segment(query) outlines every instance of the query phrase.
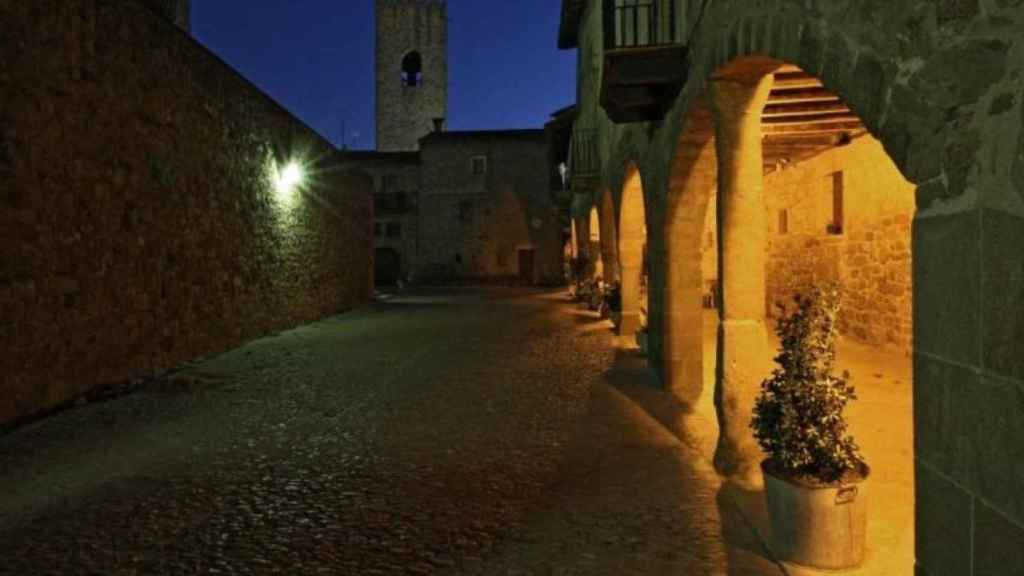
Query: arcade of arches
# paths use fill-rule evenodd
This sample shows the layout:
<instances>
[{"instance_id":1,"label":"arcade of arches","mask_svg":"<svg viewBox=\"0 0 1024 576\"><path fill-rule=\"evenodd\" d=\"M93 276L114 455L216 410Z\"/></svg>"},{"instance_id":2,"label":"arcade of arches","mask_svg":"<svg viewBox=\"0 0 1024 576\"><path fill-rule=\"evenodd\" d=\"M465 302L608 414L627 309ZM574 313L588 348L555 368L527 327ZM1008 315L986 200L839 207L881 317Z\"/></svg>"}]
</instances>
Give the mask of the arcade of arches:
<instances>
[{"instance_id":1,"label":"arcade of arches","mask_svg":"<svg viewBox=\"0 0 1024 576\"><path fill-rule=\"evenodd\" d=\"M578 50L576 125L593 139L601 174L590 190L594 206L614 205L618 230L602 229L619 249L619 270L626 271L624 201L639 182L647 228L647 362L669 392L663 402L708 434L707 452L723 476L750 481L759 455L746 426L753 394L770 369L772 302L809 281L838 280L845 286L840 360L859 361L853 371L860 398L850 406L851 429L873 467L866 574L971 575L1024 573L1024 318L1024 4L1018 2L867 0L855 3L790 0L658 0L675 21L647 36L670 44L637 48L609 32L620 22L614 16L640 10L635 3L563 0L559 45Z\"/></svg>"},{"instance_id":2,"label":"arcade of arches","mask_svg":"<svg viewBox=\"0 0 1024 576\"><path fill-rule=\"evenodd\" d=\"M761 454L748 427L753 402L779 344L771 331L781 303L812 285L833 281L842 287L840 367L852 371L862 406L851 406L848 417L867 457L875 467L872 542L874 553L862 573L907 573L914 563L912 392L912 295L911 224L915 213L914 186L903 177L883 148L839 97L825 90L819 80L794 66L763 62L749 69L726 70L709 83L709 92L691 110L673 160L662 239L664 271L662 377L705 430L700 435L717 469L741 486L759 489ZM636 166L627 166L615 218L607 214L616 207L612 193L598 195L590 215L588 249L598 263L594 273L622 282L622 334L635 333L646 314L648 236L643 179ZM810 89L817 91L809 102L793 97Z\"/></svg>"}]
</instances>

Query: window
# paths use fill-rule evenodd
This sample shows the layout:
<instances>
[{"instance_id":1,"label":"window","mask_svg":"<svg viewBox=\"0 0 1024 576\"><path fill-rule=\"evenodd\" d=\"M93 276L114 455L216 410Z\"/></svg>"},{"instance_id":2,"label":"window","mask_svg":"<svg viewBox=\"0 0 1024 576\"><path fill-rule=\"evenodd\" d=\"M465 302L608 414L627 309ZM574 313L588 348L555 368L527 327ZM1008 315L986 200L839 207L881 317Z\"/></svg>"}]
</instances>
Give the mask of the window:
<instances>
[{"instance_id":1,"label":"window","mask_svg":"<svg viewBox=\"0 0 1024 576\"><path fill-rule=\"evenodd\" d=\"M417 87L422 85L422 58L418 52L414 51L406 54L402 61L401 70L401 79L404 86L413 87Z\"/></svg>"},{"instance_id":2,"label":"window","mask_svg":"<svg viewBox=\"0 0 1024 576\"><path fill-rule=\"evenodd\" d=\"M398 211L404 211L407 205L406 192L397 192L395 195L395 209Z\"/></svg>"},{"instance_id":3,"label":"window","mask_svg":"<svg viewBox=\"0 0 1024 576\"><path fill-rule=\"evenodd\" d=\"M380 237L382 234L382 224L379 222L375 222L373 228L373 233L375 237Z\"/></svg>"},{"instance_id":4,"label":"window","mask_svg":"<svg viewBox=\"0 0 1024 576\"><path fill-rule=\"evenodd\" d=\"M784 235L788 234L789 230L788 223L788 210L784 209L779 211L778 218L778 232L780 235Z\"/></svg>"},{"instance_id":5,"label":"window","mask_svg":"<svg viewBox=\"0 0 1024 576\"><path fill-rule=\"evenodd\" d=\"M477 175L481 175L487 172L487 156L474 156L471 160L471 166L472 174Z\"/></svg>"},{"instance_id":6,"label":"window","mask_svg":"<svg viewBox=\"0 0 1024 576\"><path fill-rule=\"evenodd\" d=\"M842 235L844 228L844 181L842 172L836 172L831 175L832 185L832 218L827 228L827 232L832 235Z\"/></svg>"},{"instance_id":7,"label":"window","mask_svg":"<svg viewBox=\"0 0 1024 576\"><path fill-rule=\"evenodd\" d=\"M397 238L401 237L401 222L395 221L387 223L386 234L388 238Z\"/></svg>"}]
</instances>

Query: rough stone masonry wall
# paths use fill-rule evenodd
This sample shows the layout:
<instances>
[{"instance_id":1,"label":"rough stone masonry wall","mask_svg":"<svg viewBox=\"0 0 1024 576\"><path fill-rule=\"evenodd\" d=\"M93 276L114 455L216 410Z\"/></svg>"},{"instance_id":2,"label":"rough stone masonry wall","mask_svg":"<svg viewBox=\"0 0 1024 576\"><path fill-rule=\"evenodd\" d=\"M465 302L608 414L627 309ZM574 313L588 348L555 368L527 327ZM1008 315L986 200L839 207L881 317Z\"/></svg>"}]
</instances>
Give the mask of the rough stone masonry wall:
<instances>
[{"instance_id":1,"label":"rough stone masonry wall","mask_svg":"<svg viewBox=\"0 0 1024 576\"><path fill-rule=\"evenodd\" d=\"M843 334L861 342L909 354L912 340L911 223L914 211L914 187L905 180L886 155L880 143L870 136L865 136L844 147L836 148L766 176L765 182L768 235L766 267L766 291L768 311L774 315L776 302L790 303L793 294L817 283L832 281L840 283L844 296L839 325ZM830 235L825 230L832 217L832 174L842 171L844 186L844 225L842 235ZM781 233L779 212L788 213L788 233Z\"/></svg>"},{"instance_id":2,"label":"rough stone masonry wall","mask_svg":"<svg viewBox=\"0 0 1024 576\"><path fill-rule=\"evenodd\" d=\"M128 0L35 0L0 3L0 63L0 192L0 425L36 414L104 384L119 382L224 350L251 339L338 312L368 300L372 286L371 190L362 178L320 171L310 192L279 198L270 184L269 162L293 149L330 157L332 148L208 52L147 8Z\"/></svg>"}]
</instances>

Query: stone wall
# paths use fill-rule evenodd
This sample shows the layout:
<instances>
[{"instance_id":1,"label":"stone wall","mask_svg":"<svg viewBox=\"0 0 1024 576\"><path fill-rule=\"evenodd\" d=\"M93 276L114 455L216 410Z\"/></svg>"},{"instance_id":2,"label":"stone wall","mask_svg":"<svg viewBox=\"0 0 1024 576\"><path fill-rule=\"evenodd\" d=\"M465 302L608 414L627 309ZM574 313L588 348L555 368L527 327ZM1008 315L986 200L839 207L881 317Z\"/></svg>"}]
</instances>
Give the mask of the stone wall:
<instances>
[{"instance_id":1,"label":"stone wall","mask_svg":"<svg viewBox=\"0 0 1024 576\"><path fill-rule=\"evenodd\" d=\"M422 140L423 182L419 206L419 259L416 279L428 282L473 282L514 281L518 276L519 250L531 248L535 250L535 283L558 283L562 275L562 248L560 224L550 185L546 138L543 130L520 130L516 131L435 133ZM485 173L473 174L473 158L482 158L486 165Z\"/></svg>"},{"instance_id":2,"label":"stone wall","mask_svg":"<svg viewBox=\"0 0 1024 576\"><path fill-rule=\"evenodd\" d=\"M376 148L380 151L414 151L418 149L418 140L433 130L433 118L447 118L447 7L444 0L376 0ZM402 85L401 69L403 58L412 51L418 52L422 61L422 83L417 86Z\"/></svg>"},{"instance_id":3,"label":"stone wall","mask_svg":"<svg viewBox=\"0 0 1024 576\"><path fill-rule=\"evenodd\" d=\"M880 143L870 136L863 136L847 146L834 149L771 173L765 177L765 200L768 226L767 285L766 295L769 314L776 312L775 302L791 303L792 294L816 283L832 281L842 285L844 297L839 329L845 335L859 341L909 354L912 340L911 223L914 212L914 187L903 178L886 154ZM842 173L844 204L842 233L832 235L826 230L833 217L833 176ZM781 228L783 218L787 227L785 233Z\"/></svg>"},{"instance_id":4,"label":"stone wall","mask_svg":"<svg viewBox=\"0 0 1024 576\"><path fill-rule=\"evenodd\" d=\"M332 170L332 147L167 21L131 0L37 0L1 3L0 68L0 351L0 424L45 411L103 384L120 382L234 347L249 340L366 303L371 293L371 193L367 178ZM289 195L276 193L273 166L291 159L324 159L308 166L309 187Z\"/></svg>"}]
</instances>

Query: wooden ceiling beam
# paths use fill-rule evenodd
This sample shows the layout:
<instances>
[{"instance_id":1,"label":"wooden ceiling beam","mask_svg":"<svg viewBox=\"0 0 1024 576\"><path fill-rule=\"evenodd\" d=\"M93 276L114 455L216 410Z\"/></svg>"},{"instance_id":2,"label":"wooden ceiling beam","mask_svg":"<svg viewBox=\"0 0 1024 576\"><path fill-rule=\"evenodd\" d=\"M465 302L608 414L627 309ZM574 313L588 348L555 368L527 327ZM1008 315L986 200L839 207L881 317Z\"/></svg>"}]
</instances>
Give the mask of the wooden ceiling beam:
<instances>
[{"instance_id":1,"label":"wooden ceiling beam","mask_svg":"<svg viewBox=\"0 0 1024 576\"><path fill-rule=\"evenodd\" d=\"M763 134L784 134L788 135L795 134L839 134L848 133L864 129L859 121L852 122L840 122L829 124L815 124L781 125L777 126L769 125L762 126Z\"/></svg>"},{"instance_id":2,"label":"wooden ceiling beam","mask_svg":"<svg viewBox=\"0 0 1024 576\"><path fill-rule=\"evenodd\" d=\"M802 89L800 90L773 92L769 95L768 102L768 106L784 104L820 103L823 102L841 102L839 97L823 89Z\"/></svg>"},{"instance_id":3,"label":"wooden ceiling beam","mask_svg":"<svg viewBox=\"0 0 1024 576\"><path fill-rule=\"evenodd\" d=\"M816 77L804 74L797 75L783 75L785 76L776 75L772 89L773 91L786 90L816 88L823 88L823 84Z\"/></svg>"},{"instance_id":4,"label":"wooden ceiling beam","mask_svg":"<svg viewBox=\"0 0 1024 576\"><path fill-rule=\"evenodd\" d=\"M767 105L762 114L762 118L772 118L779 117L798 116L810 114L818 114L847 113L851 111L846 105L840 102L820 102L822 103L792 104L781 104Z\"/></svg>"},{"instance_id":5,"label":"wooden ceiling beam","mask_svg":"<svg viewBox=\"0 0 1024 576\"><path fill-rule=\"evenodd\" d=\"M837 113L833 114L812 114L800 116L780 117L775 117L763 118L762 123L765 126L773 126L777 127L788 126L842 124L860 123L859 119L856 115L849 113Z\"/></svg>"}]
</instances>

